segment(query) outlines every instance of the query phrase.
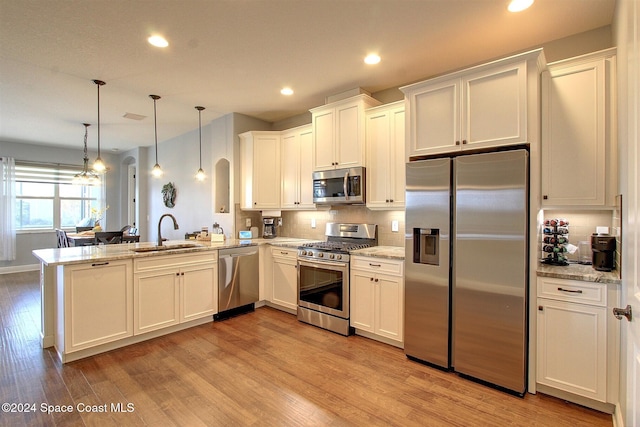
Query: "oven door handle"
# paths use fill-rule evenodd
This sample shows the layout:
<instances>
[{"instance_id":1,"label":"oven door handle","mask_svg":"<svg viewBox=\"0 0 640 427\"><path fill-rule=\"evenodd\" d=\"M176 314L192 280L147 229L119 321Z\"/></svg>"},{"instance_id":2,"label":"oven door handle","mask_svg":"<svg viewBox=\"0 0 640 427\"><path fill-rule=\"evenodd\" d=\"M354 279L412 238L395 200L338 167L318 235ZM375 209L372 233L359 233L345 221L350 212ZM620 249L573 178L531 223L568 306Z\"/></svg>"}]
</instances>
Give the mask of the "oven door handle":
<instances>
[{"instance_id":1,"label":"oven door handle","mask_svg":"<svg viewBox=\"0 0 640 427\"><path fill-rule=\"evenodd\" d=\"M321 268L323 266L331 266L335 267L346 268L346 264L345 263L341 263L328 261L316 262L298 259L298 263L313 267L317 267Z\"/></svg>"},{"instance_id":2,"label":"oven door handle","mask_svg":"<svg viewBox=\"0 0 640 427\"><path fill-rule=\"evenodd\" d=\"M346 171L344 176L343 185L344 196L345 200L349 200L348 189L348 183L349 175L349 171Z\"/></svg>"}]
</instances>

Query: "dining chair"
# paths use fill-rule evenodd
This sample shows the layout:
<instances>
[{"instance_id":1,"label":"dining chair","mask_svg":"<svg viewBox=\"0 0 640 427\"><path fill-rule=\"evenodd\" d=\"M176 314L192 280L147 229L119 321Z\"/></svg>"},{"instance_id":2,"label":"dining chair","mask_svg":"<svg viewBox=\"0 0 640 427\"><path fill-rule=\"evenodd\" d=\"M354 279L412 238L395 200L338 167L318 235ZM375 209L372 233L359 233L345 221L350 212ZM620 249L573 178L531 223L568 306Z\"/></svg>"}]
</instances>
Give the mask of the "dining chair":
<instances>
[{"instance_id":1,"label":"dining chair","mask_svg":"<svg viewBox=\"0 0 640 427\"><path fill-rule=\"evenodd\" d=\"M114 231L110 232L95 232L94 243L95 245L104 244L118 244L122 243L123 235L123 231Z\"/></svg>"},{"instance_id":2,"label":"dining chair","mask_svg":"<svg viewBox=\"0 0 640 427\"><path fill-rule=\"evenodd\" d=\"M140 236L138 235L123 235L122 239L122 243L138 243L140 240Z\"/></svg>"},{"instance_id":3,"label":"dining chair","mask_svg":"<svg viewBox=\"0 0 640 427\"><path fill-rule=\"evenodd\" d=\"M85 231L89 231L93 229L93 227L89 226L76 226L76 233L79 233Z\"/></svg>"},{"instance_id":4,"label":"dining chair","mask_svg":"<svg viewBox=\"0 0 640 427\"><path fill-rule=\"evenodd\" d=\"M129 233L131 228L132 230L132 226L130 225L124 225L126 226L122 227L120 231L124 232L128 232L129 230Z\"/></svg>"},{"instance_id":5,"label":"dining chair","mask_svg":"<svg viewBox=\"0 0 640 427\"><path fill-rule=\"evenodd\" d=\"M57 247L60 248L66 247L70 247L70 244L65 231L64 230L56 229Z\"/></svg>"}]
</instances>

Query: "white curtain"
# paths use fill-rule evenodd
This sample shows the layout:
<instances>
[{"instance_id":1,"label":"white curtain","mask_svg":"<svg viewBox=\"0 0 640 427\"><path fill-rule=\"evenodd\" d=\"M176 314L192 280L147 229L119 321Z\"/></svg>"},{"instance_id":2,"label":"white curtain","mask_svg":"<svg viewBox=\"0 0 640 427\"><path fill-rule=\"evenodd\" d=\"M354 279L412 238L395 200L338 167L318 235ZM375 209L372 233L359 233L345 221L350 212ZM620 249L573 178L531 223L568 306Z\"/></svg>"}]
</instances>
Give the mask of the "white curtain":
<instances>
[{"instance_id":1,"label":"white curtain","mask_svg":"<svg viewBox=\"0 0 640 427\"><path fill-rule=\"evenodd\" d=\"M16 241L15 218L15 162L13 158L4 157L0 159L0 260L5 261L12 261L16 259Z\"/></svg>"}]
</instances>

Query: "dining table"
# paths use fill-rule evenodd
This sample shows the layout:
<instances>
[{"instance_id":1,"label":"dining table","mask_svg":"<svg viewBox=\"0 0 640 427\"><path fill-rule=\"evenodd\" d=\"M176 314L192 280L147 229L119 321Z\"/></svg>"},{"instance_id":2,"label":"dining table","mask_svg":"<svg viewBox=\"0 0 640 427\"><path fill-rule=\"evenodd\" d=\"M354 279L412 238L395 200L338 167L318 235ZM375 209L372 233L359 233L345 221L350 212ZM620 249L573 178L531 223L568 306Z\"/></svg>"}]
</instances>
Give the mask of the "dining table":
<instances>
[{"instance_id":1,"label":"dining table","mask_svg":"<svg viewBox=\"0 0 640 427\"><path fill-rule=\"evenodd\" d=\"M67 233L67 237L69 242L69 245L73 247L80 246L95 245L95 232L91 231L84 231L77 233ZM140 236L138 235L123 235L122 243L135 243L139 242Z\"/></svg>"}]
</instances>

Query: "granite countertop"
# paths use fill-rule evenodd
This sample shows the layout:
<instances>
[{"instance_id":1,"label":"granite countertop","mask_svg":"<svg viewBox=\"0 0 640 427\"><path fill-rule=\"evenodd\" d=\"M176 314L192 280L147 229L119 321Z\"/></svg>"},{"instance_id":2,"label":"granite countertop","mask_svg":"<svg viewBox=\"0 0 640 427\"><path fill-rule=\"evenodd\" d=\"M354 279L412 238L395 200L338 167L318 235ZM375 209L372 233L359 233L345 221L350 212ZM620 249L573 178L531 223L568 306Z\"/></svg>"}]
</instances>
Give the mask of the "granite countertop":
<instances>
[{"instance_id":1,"label":"granite countertop","mask_svg":"<svg viewBox=\"0 0 640 427\"><path fill-rule=\"evenodd\" d=\"M362 256L383 258L404 260L405 256L405 247L389 246L374 246L369 248L359 249L354 251L350 251L350 255L355 255Z\"/></svg>"},{"instance_id":2,"label":"granite countertop","mask_svg":"<svg viewBox=\"0 0 640 427\"><path fill-rule=\"evenodd\" d=\"M597 271L590 265L574 264L570 264L566 266L556 266L539 263L537 267L537 276L586 281L589 282L596 282L612 284L621 284L621 280L618 271L607 272Z\"/></svg>"},{"instance_id":3,"label":"granite countertop","mask_svg":"<svg viewBox=\"0 0 640 427\"><path fill-rule=\"evenodd\" d=\"M31 251L33 255L46 265L62 265L79 264L87 262L128 259L156 256L200 252L248 246L256 246L266 244L296 248L303 243L312 242L317 240L302 239L283 237L277 237L272 239L259 238L255 239L230 239L220 242L212 242L208 240L172 240L163 242L163 247L175 248L158 251L154 250L136 252L135 249L153 248L157 245L153 242L146 242L127 244L81 246L79 247L40 249ZM193 247L178 247L186 244L193 244Z\"/></svg>"}]
</instances>

